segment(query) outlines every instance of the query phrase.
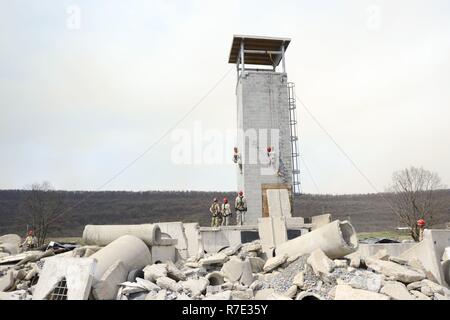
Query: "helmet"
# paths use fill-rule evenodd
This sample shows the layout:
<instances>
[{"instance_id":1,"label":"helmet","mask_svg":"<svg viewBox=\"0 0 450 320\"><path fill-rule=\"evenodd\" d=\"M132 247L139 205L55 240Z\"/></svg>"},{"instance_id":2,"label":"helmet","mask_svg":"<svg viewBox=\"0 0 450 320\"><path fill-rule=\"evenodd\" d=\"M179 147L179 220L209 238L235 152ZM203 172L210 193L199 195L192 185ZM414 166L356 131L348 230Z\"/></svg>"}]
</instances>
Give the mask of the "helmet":
<instances>
[{"instance_id":1,"label":"helmet","mask_svg":"<svg viewBox=\"0 0 450 320\"><path fill-rule=\"evenodd\" d=\"M271 152L272 150L272 148L271 147L267 147L267 152Z\"/></svg>"},{"instance_id":2,"label":"helmet","mask_svg":"<svg viewBox=\"0 0 450 320\"><path fill-rule=\"evenodd\" d=\"M420 218L417 222L417 225L421 227L424 226L425 226L425 220L421 219Z\"/></svg>"},{"instance_id":3,"label":"helmet","mask_svg":"<svg viewBox=\"0 0 450 320\"><path fill-rule=\"evenodd\" d=\"M223 201L225 202L223 203L227 203L228 201L227 197L224 197Z\"/></svg>"},{"instance_id":4,"label":"helmet","mask_svg":"<svg viewBox=\"0 0 450 320\"><path fill-rule=\"evenodd\" d=\"M217 198L213 198L213 201L216 202L218 201Z\"/></svg>"},{"instance_id":5,"label":"helmet","mask_svg":"<svg viewBox=\"0 0 450 320\"><path fill-rule=\"evenodd\" d=\"M243 192L241 191L239 191L238 195L241 196L243 196Z\"/></svg>"}]
</instances>

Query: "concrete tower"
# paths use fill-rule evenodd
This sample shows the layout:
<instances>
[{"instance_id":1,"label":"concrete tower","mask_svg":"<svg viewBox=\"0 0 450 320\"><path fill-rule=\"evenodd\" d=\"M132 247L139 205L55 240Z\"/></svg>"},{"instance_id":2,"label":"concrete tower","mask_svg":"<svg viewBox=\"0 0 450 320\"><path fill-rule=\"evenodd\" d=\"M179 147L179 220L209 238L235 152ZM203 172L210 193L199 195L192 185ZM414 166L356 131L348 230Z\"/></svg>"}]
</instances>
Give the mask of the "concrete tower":
<instances>
[{"instance_id":1,"label":"concrete tower","mask_svg":"<svg viewBox=\"0 0 450 320\"><path fill-rule=\"evenodd\" d=\"M236 164L238 189L243 191L247 199L248 210L245 225L257 225L257 219L269 215L266 189L287 189L290 195L295 192L299 182L296 175L298 172L296 144L295 121L292 117L291 107L293 99L291 89L288 85L285 64L285 52L291 39L279 38L234 35L228 62L236 64L237 72L237 84L236 88L237 104L237 146L242 159L242 174ZM276 69L281 62L281 70ZM268 147L272 149L269 154Z\"/></svg>"}]
</instances>

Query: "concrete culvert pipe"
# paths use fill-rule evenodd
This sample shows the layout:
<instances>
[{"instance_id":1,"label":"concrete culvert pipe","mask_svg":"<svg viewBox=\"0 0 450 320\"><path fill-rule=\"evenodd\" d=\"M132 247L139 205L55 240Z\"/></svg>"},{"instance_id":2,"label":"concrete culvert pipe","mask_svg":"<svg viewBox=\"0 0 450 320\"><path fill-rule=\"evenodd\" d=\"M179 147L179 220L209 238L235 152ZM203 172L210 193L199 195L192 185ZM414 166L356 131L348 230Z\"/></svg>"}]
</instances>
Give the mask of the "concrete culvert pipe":
<instances>
[{"instance_id":1,"label":"concrete culvert pipe","mask_svg":"<svg viewBox=\"0 0 450 320\"><path fill-rule=\"evenodd\" d=\"M141 269L150 264L152 260L150 251L146 244L140 239L134 236L129 235L125 235L115 240L89 257L97 259L97 262L94 276L98 281L108 268L116 262L121 261L124 265L127 271L127 276L130 271L137 269Z\"/></svg>"},{"instance_id":2,"label":"concrete culvert pipe","mask_svg":"<svg viewBox=\"0 0 450 320\"><path fill-rule=\"evenodd\" d=\"M297 296L295 300L306 300L304 301L311 300L326 300L318 294L311 292L300 292Z\"/></svg>"},{"instance_id":3,"label":"concrete culvert pipe","mask_svg":"<svg viewBox=\"0 0 450 320\"><path fill-rule=\"evenodd\" d=\"M225 283L223 274L219 272L212 272L206 276L206 279L208 279L211 286L215 286L224 284Z\"/></svg>"},{"instance_id":4,"label":"concrete culvert pipe","mask_svg":"<svg viewBox=\"0 0 450 320\"><path fill-rule=\"evenodd\" d=\"M150 246L158 244L161 239L161 230L157 224L142 224L138 225L86 225L83 234L83 241L87 244L105 246L124 235L131 235L140 239Z\"/></svg>"},{"instance_id":5,"label":"concrete culvert pipe","mask_svg":"<svg viewBox=\"0 0 450 320\"><path fill-rule=\"evenodd\" d=\"M358 246L358 240L353 226L347 221L342 221L336 220L304 235L298 237L283 243L276 247L275 254L276 256L286 254L289 256L308 254L316 249L320 248L329 258L333 259L340 258L357 250Z\"/></svg>"}]
</instances>

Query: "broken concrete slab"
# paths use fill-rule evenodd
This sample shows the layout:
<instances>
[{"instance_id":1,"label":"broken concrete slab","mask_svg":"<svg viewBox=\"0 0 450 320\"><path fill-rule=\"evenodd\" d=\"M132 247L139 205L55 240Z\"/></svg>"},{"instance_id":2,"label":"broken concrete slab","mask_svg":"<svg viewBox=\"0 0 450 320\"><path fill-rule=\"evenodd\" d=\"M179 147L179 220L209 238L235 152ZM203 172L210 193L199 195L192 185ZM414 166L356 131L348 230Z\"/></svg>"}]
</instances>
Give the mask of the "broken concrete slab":
<instances>
[{"instance_id":1,"label":"broken concrete slab","mask_svg":"<svg viewBox=\"0 0 450 320\"><path fill-rule=\"evenodd\" d=\"M388 296L395 300L415 300L415 296L411 295L404 284L400 282L396 281L387 281L382 288L381 287L380 293Z\"/></svg>"},{"instance_id":2,"label":"broken concrete slab","mask_svg":"<svg viewBox=\"0 0 450 320\"><path fill-rule=\"evenodd\" d=\"M220 252L219 253L212 255L208 257L202 258L200 261L201 265L223 264L227 261L230 259L229 258L225 253Z\"/></svg>"},{"instance_id":3,"label":"broken concrete slab","mask_svg":"<svg viewBox=\"0 0 450 320\"><path fill-rule=\"evenodd\" d=\"M207 296L202 300L231 300L231 290L227 290L219 293L208 296Z\"/></svg>"},{"instance_id":4,"label":"broken concrete slab","mask_svg":"<svg viewBox=\"0 0 450 320\"><path fill-rule=\"evenodd\" d=\"M118 260L108 268L102 276L99 281L94 281L94 286L93 284L92 291L93 297L97 300L110 300L114 299L117 295L119 288L120 284L126 281L128 275L128 271L123 262Z\"/></svg>"},{"instance_id":5,"label":"broken concrete slab","mask_svg":"<svg viewBox=\"0 0 450 320\"><path fill-rule=\"evenodd\" d=\"M51 259L47 259L40 274L39 279L33 294L33 300L57 300L65 298L68 300L87 300L91 291L91 286L94 278L94 274L96 266L96 261L92 258L55 257ZM53 292L58 285L64 287L64 282L67 289L66 297L59 297L57 292Z\"/></svg>"},{"instance_id":6,"label":"broken concrete slab","mask_svg":"<svg viewBox=\"0 0 450 320\"><path fill-rule=\"evenodd\" d=\"M410 293L415 296L417 300L431 300L431 298L419 291L415 290L411 290Z\"/></svg>"},{"instance_id":7,"label":"broken concrete slab","mask_svg":"<svg viewBox=\"0 0 450 320\"><path fill-rule=\"evenodd\" d=\"M185 280L186 279L186 275L171 261L166 261L167 271L167 276L177 281Z\"/></svg>"},{"instance_id":8,"label":"broken concrete slab","mask_svg":"<svg viewBox=\"0 0 450 320\"><path fill-rule=\"evenodd\" d=\"M343 257L357 250L358 246L358 240L353 226L347 221L342 221L336 220L304 235L298 237L288 241L278 246L275 251L277 255L287 254L289 256L301 255L310 253L316 249L320 248L330 259L334 259Z\"/></svg>"},{"instance_id":9,"label":"broken concrete slab","mask_svg":"<svg viewBox=\"0 0 450 320\"><path fill-rule=\"evenodd\" d=\"M192 296L198 296L206 292L207 285L208 287L209 285L209 281L205 278L201 277L197 279L189 279L185 281L180 282L182 287L182 288L186 290L192 294Z\"/></svg>"},{"instance_id":10,"label":"broken concrete slab","mask_svg":"<svg viewBox=\"0 0 450 320\"><path fill-rule=\"evenodd\" d=\"M297 287L301 289L303 287L304 283L304 272L302 271L298 273L297 273L293 279L293 284L297 286Z\"/></svg>"},{"instance_id":11,"label":"broken concrete slab","mask_svg":"<svg viewBox=\"0 0 450 320\"><path fill-rule=\"evenodd\" d=\"M262 258L258 257L248 257L248 259L251 265L252 272L255 273L259 273L263 271L263 269L265 262Z\"/></svg>"},{"instance_id":12,"label":"broken concrete slab","mask_svg":"<svg viewBox=\"0 0 450 320\"><path fill-rule=\"evenodd\" d=\"M182 291L182 285L174 280L168 277L159 277L156 281L156 283L160 288L170 290L174 292L178 292Z\"/></svg>"},{"instance_id":13,"label":"broken concrete slab","mask_svg":"<svg viewBox=\"0 0 450 320\"><path fill-rule=\"evenodd\" d=\"M278 255L275 257L269 258L266 262L263 268L263 270L264 272L268 272L280 266L284 263L285 263L287 259L287 255L286 254L284 255Z\"/></svg>"},{"instance_id":14,"label":"broken concrete slab","mask_svg":"<svg viewBox=\"0 0 450 320\"><path fill-rule=\"evenodd\" d=\"M253 299L254 295L252 290L248 289L249 290L242 291L238 290L234 291L231 291L231 300L249 300Z\"/></svg>"},{"instance_id":15,"label":"broken concrete slab","mask_svg":"<svg viewBox=\"0 0 450 320\"><path fill-rule=\"evenodd\" d=\"M350 285L346 285L342 284L343 285L337 285L336 287L334 300L390 300L390 297L386 296L386 295L370 291L359 289L353 289Z\"/></svg>"},{"instance_id":16,"label":"broken concrete slab","mask_svg":"<svg viewBox=\"0 0 450 320\"><path fill-rule=\"evenodd\" d=\"M415 246L402 253L399 257L408 260L414 258L419 260L427 272L427 278L431 280L435 281L441 285L448 287L443 270L442 271L441 259L444 253L446 247L448 247L450 243L450 230L425 229L423 235L423 240L415 245Z\"/></svg>"},{"instance_id":17,"label":"broken concrete slab","mask_svg":"<svg viewBox=\"0 0 450 320\"><path fill-rule=\"evenodd\" d=\"M289 193L287 189L267 189L267 197L269 216L272 217L289 217L292 215L291 210L291 205Z\"/></svg>"},{"instance_id":18,"label":"broken concrete slab","mask_svg":"<svg viewBox=\"0 0 450 320\"><path fill-rule=\"evenodd\" d=\"M264 289L256 291L255 296L255 300L265 300L274 293L275 293L275 290L271 288L266 288L268 289Z\"/></svg>"},{"instance_id":19,"label":"broken concrete slab","mask_svg":"<svg viewBox=\"0 0 450 320\"><path fill-rule=\"evenodd\" d=\"M365 258L365 262L368 267L376 271L376 272L381 273L390 278L391 280L400 281L407 284L424 279L425 278L425 274L421 272L398 264L390 261L378 260L373 259L369 258Z\"/></svg>"},{"instance_id":20,"label":"broken concrete slab","mask_svg":"<svg viewBox=\"0 0 450 320\"><path fill-rule=\"evenodd\" d=\"M156 224L138 224L136 225L86 225L84 229L82 238L84 242L89 245L95 245L106 246L122 236L129 235L136 237L140 239L149 246L151 246L158 243L161 236L161 232L159 226Z\"/></svg>"},{"instance_id":21,"label":"broken concrete slab","mask_svg":"<svg viewBox=\"0 0 450 320\"><path fill-rule=\"evenodd\" d=\"M276 217L267 217L258 219L258 232L261 243L262 249L269 257L273 257L273 251L276 246L280 245L288 240L286 223L285 218L280 216Z\"/></svg>"},{"instance_id":22,"label":"broken concrete slab","mask_svg":"<svg viewBox=\"0 0 450 320\"><path fill-rule=\"evenodd\" d=\"M168 270L167 269L167 265L163 263L157 263L159 264L154 264L148 265L143 269L144 273L144 279L152 282L156 282L157 279L161 277L166 277L167 275Z\"/></svg>"},{"instance_id":23,"label":"broken concrete slab","mask_svg":"<svg viewBox=\"0 0 450 320\"><path fill-rule=\"evenodd\" d=\"M333 270L335 266L333 260L329 259L324 253L321 249L315 249L310 255L307 260L307 262L312 268L315 274L318 276L328 275Z\"/></svg>"}]
</instances>

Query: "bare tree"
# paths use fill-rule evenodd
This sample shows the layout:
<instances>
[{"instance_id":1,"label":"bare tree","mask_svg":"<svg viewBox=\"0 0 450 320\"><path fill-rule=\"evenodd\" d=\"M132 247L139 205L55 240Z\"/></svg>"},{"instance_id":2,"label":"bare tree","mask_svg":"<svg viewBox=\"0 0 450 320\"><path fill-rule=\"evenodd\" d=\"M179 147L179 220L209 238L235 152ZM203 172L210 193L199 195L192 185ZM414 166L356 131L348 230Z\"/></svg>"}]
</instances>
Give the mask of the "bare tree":
<instances>
[{"instance_id":1,"label":"bare tree","mask_svg":"<svg viewBox=\"0 0 450 320\"><path fill-rule=\"evenodd\" d=\"M412 237L415 241L419 241L419 229L416 222L420 219L424 219L427 225L433 225L435 222L435 216L437 212L443 210L444 204L437 195L437 190L445 188L438 174L421 168L410 167L412 168L405 169L395 172L392 177L392 184L389 191L393 192L391 199L391 204L400 222L411 228L410 232Z\"/></svg>"},{"instance_id":2,"label":"bare tree","mask_svg":"<svg viewBox=\"0 0 450 320\"><path fill-rule=\"evenodd\" d=\"M38 246L43 245L48 235L50 228L56 225L63 208L63 198L62 193L55 191L49 182L45 182L32 184L27 191L25 197L22 202L21 207L25 214L26 223L31 226L38 241Z\"/></svg>"}]
</instances>

